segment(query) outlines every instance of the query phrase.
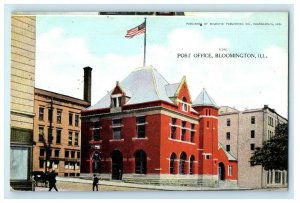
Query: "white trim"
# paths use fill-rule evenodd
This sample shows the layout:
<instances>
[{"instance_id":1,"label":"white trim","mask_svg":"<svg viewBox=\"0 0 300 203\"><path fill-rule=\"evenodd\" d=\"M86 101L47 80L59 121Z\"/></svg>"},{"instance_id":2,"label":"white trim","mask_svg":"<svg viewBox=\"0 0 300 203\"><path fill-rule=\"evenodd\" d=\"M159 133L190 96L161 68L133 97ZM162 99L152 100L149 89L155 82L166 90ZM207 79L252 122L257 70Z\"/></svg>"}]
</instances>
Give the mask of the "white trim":
<instances>
[{"instance_id":1,"label":"white trim","mask_svg":"<svg viewBox=\"0 0 300 203\"><path fill-rule=\"evenodd\" d=\"M214 116L212 116L200 115L199 118L213 118L218 119L218 117Z\"/></svg>"},{"instance_id":2,"label":"white trim","mask_svg":"<svg viewBox=\"0 0 300 203\"><path fill-rule=\"evenodd\" d=\"M132 138L133 141L138 140L149 140L149 138L147 137L143 138L133 137Z\"/></svg>"},{"instance_id":3,"label":"white trim","mask_svg":"<svg viewBox=\"0 0 300 203\"><path fill-rule=\"evenodd\" d=\"M212 153L203 153L201 154L206 156L207 155L212 155Z\"/></svg>"},{"instance_id":4,"label":"white trim","mask_svg":"<svg viewBox=\"0 0 300 203\"><path fill-rule=\"evenodd\" d=\"M122 94L115 94L110 96L113 98L123 97L122 96Z\"/></svg>"},{"instance_id":5,"label":"white trim","mask_svg":"<svg viewBox=\"0 0 300 203\"><path fill-rule=\"evenodd\" d=\"M168 141L169 140L177 142L186 143L187 144L196 145L196 143L184 141L176 139L171 139L173 138L168 137Z\"/></svg>"},{"instance_id":6,"label":"white trim","mask_svg":"<svg viewBox=\"0 0 300 203\"><path fill-rule=\"evenodd\" d=\"M147 125L149 123L147 122L143 123L136 123L136 125Z\"/></svg>"},{"instance_id":7,"label":"white trim","mask_svg":"<svg viewBox=\"0 0 300 203\"><path fill-rule=\"evenodd\" d=\"M124 139L110 139L109 142L124 142Z\"/></svg>"}]
</instances>

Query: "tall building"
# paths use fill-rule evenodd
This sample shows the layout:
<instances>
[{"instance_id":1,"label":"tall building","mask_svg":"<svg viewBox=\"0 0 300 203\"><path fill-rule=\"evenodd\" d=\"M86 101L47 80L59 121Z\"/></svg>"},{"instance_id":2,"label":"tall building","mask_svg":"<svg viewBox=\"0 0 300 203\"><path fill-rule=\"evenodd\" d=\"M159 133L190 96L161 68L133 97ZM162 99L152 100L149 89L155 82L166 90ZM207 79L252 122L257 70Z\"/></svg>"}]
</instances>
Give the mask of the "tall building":
<instances>
[{"instance_id":1,"label":"tall building","mask_svg":"<svg viewBox=\"0 0 300 203\"><path fill-rule=\"evenodd\" d=\"M34 110L36 115L34 119L34 139L35 145L33 149L33 171L44 171L44 172L50 168L54 169L59 176L80 176L80 159L81 127L80 114L81 110L90 106L91 96L91 67L84 67L84 100L79 99L64 95L37 88L35 88L34 97Z\"/></svg>"},{"instance_id":2,"label":"tall building","mask_svg":"<svg viewBox=\"0 0 300 203\"><path fill-rule=\"evenodd\" d=\"M93 106L81 111L82 123L82 133L81 176L90 176L94 173L98 173L102 179L120 179L133 182L151 182L169 184L197 184L215 185L221 182L236 184L237 176L237 162L235 158L218 144L218 108L204 89L193 103L192 102L185 76L179 83L169 84L161 74L151 66L135 69L121 82L117 82L110 92L109 92Z\"/></svg>"},{"instance_id":3,"label":"tall building","mask_svg":"<svg viewBox=\"0 0 300 203\"><path fill-rule=\"evenodd\" d=\"M239 111L230 107L221 107L219 110L219 141L225 148L229 152L238 159L238 185L242 187L248 187L255 188L279 186L287 186L287 171L267 171L263 170L262 166L253 166L249 161L256 147L262 147L263 142L269 139L275 134L275 127L280 123L287 123L287 119L281 116L274 110L265 105L263 108L244 110L246 111Z\"/></svg>"},{"instance_id":4,"label":"tall building","mask_svg":"<svg viewBox=\"0 0 300 203\"><path fill-rule=\"evenodd\" d=\"M11 64L10 97L10 184L13 189L18 190L31 190L32 187L31 182L32 160L33 132L34 108L34 96L35 74L35 58L36 42L35 38L36 32L36 18L33 16L21 16L13 14L11 18Z\"/></svg>"}]
</instances>

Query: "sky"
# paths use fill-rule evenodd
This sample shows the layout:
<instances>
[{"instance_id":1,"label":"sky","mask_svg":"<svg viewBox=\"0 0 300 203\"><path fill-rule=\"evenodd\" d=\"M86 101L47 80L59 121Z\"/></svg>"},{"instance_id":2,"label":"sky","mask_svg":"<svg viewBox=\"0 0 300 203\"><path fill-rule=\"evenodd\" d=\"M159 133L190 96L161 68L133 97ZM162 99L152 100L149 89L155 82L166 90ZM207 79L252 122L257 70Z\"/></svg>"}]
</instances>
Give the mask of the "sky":
<instances>
[{"instance_id":1,"label":"sky","mask_svg":"<svg viewBox=\"0 0 300 203\"><path fill-rule=\"evenodd\" d=\"M192 99L196 98L204 88L219 106L229 106L241 110L256 108L262 108L265 104L274 109L282 116L287 117L288 91L288 18L287 13L236 13L197 13L197 16L171 17L147 17L147 28L146 65L151 65L158 70L170 84L180 82L185 75ZM83 99L83 67L89 66L93 68L92 75L92 105L98 101L115 86L116 81L121 81L134 70L143 65L143 57L144 35L138 35L131 39L125 38L126 31L141 24L145 18L141 16L122 16L74 15L37 15L36 71L35 86L40 88ZM256 58L195 58L194 53L210 53L213 57L215 54L242 53L255 54ZM191 54L189 58L178 57L178 54ZM259 53L267 58L258 58Z\"/></svg>"}]
</instances>

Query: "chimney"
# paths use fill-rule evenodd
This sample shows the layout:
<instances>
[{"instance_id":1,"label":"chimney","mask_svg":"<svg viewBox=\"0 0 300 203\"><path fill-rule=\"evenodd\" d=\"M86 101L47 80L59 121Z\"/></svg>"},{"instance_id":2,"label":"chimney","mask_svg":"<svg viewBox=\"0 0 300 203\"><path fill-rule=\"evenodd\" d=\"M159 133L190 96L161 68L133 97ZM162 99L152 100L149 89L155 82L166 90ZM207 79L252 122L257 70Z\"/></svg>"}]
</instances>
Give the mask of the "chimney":
<instances>
[{"instance_id":1,"label":"chimney","mask_svg":"<svg viewBox=\"0 0 300 203\"><path fill-rule=\"evenodd\" d=\"M83 99L88 102L91 103L91 88L92 74L91 76L92 68L88 66L83 68L84 70L84 86Z\"/></svg>"}]
</instances>

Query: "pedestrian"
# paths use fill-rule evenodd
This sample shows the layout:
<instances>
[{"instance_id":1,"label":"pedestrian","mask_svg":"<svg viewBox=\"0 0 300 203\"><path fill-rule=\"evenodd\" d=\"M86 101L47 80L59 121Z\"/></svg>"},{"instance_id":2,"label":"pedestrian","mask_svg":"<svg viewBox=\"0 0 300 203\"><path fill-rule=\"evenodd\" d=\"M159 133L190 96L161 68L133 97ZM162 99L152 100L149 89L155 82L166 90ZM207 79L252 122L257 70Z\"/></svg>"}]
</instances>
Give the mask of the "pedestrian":
<instances>
[{"instance_id":1,"label":"pedestrian","mask_svg":"<svg viewBox=\"0 0 300 203\"><path fill-rule=\"evenodd\" d=\"M122 170L120 168L119 171L118 170L119 174L118 180L119 179L120 180L122 180Z\"/></svg>"},{"instance_id":2,"label":"pedestrian","mask_svg":"<svg viewBox=\"0 0 300 203\"><path fill-rule=\"evenodd\" d=\"M96 186L97 192L98 190L98 184L99 180L97 176L96 175L95 173L93 176L93 192Z\"/></svg>"},{"instance_id":3,"label":"pedestrian","mask_svg":"<svg viewBox=\"0 0 300 203\"><path fill-rule=\"evenodd\" d=\"M54 188L57 192L58 190L56 186L56 177L55 170L50 169L50 172L48 176L49 184L49 191L53 190L51 189Z\"/></svg>"}]
</instances>

